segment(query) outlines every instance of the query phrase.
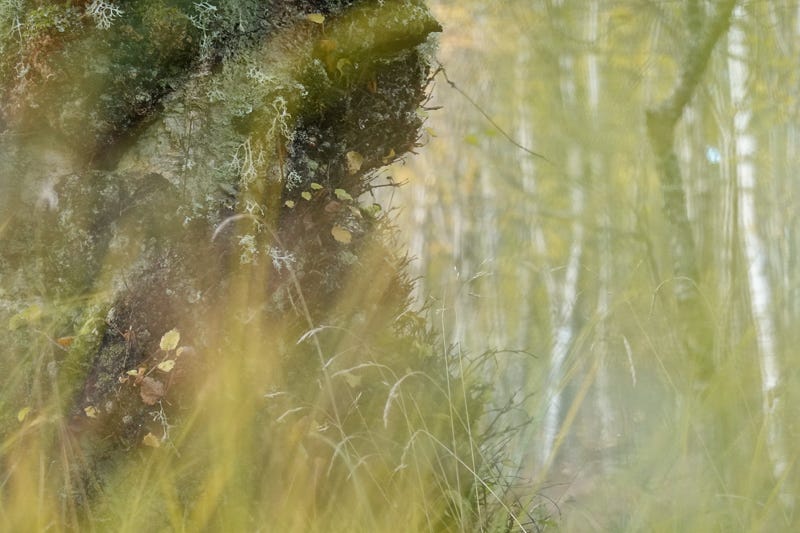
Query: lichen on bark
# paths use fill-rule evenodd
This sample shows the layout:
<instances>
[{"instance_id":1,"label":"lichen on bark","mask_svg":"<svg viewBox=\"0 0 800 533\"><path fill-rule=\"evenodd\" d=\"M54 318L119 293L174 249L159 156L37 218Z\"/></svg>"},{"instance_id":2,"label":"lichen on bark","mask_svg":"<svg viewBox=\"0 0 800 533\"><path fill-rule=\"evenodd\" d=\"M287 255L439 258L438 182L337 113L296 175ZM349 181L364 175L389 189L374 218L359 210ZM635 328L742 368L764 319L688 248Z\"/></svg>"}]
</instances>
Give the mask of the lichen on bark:
<instances>
[{"instance_id":1,"label":"lichen on bark","mask_svg":"<svg viewBox=\"0 0 800 533\"><path fill-rule=\"evenodd\" d=\"M341 436L389 428L388 386L408 372L444 380L447 365L436 358L434 339L420 315L409 310L410 287L386 217L376 212L368 194L380 168L402 157L417 144L421 122L417 109L426 96L429 59L421 47L441 27L418 0L245 2L198 3L177 1L118 2L121 12L109 29L99 28L86 13L86 2L18 3L0 12L4 32L1 45L0 164L0 215L0 322L14 325L3 333L2 371L25 379L3 382L2 432L14 431L14 410L24 405L61 412L58 423L85 455L80 473L64 482L87 487L109 484L130 450L158 440L176 446L169 433L181 433L184 447L202 456L203 435L184 421L198 418L199 391L214 387L223 366L259 370L237 374L239 394L268 396L277 389L308 411L296 424L335 425ZM279 449L299 428L275 425L288 405L253 410L253 416L272 432L269 439L252 435L281 468L288 469L295 450ZM388 432L382 445L366 442L353 449L401 459L406 442ZM181 353L158 346L163 334L174 327L181 332ZM435 435L442 415L408 414ZM405 387L421 398L441 393L411 378ZM366 363L383 377L364 381L348 370ZM169 359L175 366L164 372L156 365ZM350 475L343 471L330 477L340 483ZM266 360L229 362L258 355ZM313 452L331 461L331 450ZM308 429L300 439L310 449Z\"/></svg>"}]
</instances>

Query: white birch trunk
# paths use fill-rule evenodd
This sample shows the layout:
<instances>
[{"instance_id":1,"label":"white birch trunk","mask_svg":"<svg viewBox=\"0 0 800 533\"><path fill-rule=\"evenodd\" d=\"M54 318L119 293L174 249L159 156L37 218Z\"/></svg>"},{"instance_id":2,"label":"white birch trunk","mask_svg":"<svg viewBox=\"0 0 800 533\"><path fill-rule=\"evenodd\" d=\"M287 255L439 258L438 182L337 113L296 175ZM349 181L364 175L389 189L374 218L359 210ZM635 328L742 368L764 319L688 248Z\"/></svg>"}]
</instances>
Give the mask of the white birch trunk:
<instances>
[{"instance_id":1,"label":"white birch trunk","mask_svg":"<svg viewBox=\"0 0 800 533\"><path fill-rule=\"evenodd\" d=\"M534 338L531 329L535 329L532 307L540 303L548 306L551 324L555 324L558 311L554 304L557 297L557 286L549 260L548 246L539 216L539 209L536 161L526 154L518 154L520 184L525 198L523 215L524 227L521 239L528 245L521 247L517 267L518 292L519 296L518 327L515 335L516 345L525 350L536 349L530 345ZM516 104L516 136L521 145L530 147L536 145L532 123L534 114L530 94L527 90L531 82L529 44L528 37L520 37L515 64L515 74L517 93L514 100ZM532 388L530 363L527 358L507 359L508 363L502 370L505 397L499 398L500 402L521 402ZM530 463L531 457L528 445L539 436L538 424L527 424L515 438L516 445L511 447L514 451L509 458L511 471ZM546 302L532 302L534 286L540 284L544 287ZM522 424L526 421L520 418L516 423ZM531 268L533 263L539 268Z\"/></svg>"},{"instance_id":2,"label":"white birch trunk","mask_svg":"<svg viewBox=\"0 0 800 533\"><path fill-rule=\"evenodd\" d=\"M452 330L448 339L450 343L462 345L466 340L467 329L466 325L471 319L471 313L467 313L470 303L466 300L468 292L463 286L466 280L469 279L471 270L470 259L467 254L465 245L469 236L470 219L463 213L470 199L457 190L458 194L452 205L452 227L453 233L451 241L453 247L452 256L457 285L454 294L444 294L442 300L445 306L449 305L449 301L452 297Z\"/></svg>"},{"instance_id":3,"label":"white birch trunk","mask_svg":"<svg viewBox=\"0 0 800 533\"><path fill-rule=\"evenodd\" d=\"M425 298L426 290L424 274L428 271L427 261L429 256L426 249L427 238L426 233L426 228L428 224L428 192L429 186L426 182L420 183L415 182L409 187L411 200L411 228L409 242L409 254L413 261L410 266L412 275L415 279L412 295L413 301L418 305L423 305ZM429 176L430 170L423 158L419 158L419 176Z\"/></svg>"},{"instance_id":4,"label":"white birch trunk","mask_svg":"<svg viewBox=\"0 0 800 533\"><path fill-rule=\"evenodd\" d=\"M545 388L546 408L543 423L543 429L540 453L541 463L545 468L551 464L556 451L556 439L559 433L562 414L564 383L564 369L567 357L574 338L574 309L577 299L581 260L583 251L584 229L580 218L584 208L584 189L579 186L573 186L571 197L573 223L570 249L561 290L557 297L560 302L558 313L554 318L553 346L551 351L549 372ZM581 173L583 165L580 148L572 145L568 154L568 177L572 183L576 183Z\"/></svg>"},{"instance_id":5,"label":"white birch trunk","mask_svg":"<svg viewBox=\"0 0 800 533\"><path fill-rule=\"evenodd\" d=\"M745 255L752 316L755 326L761 377L762 410L764 418L768 450L775 478L781 478L788 465L788 458L783 440L782 401L779 392L782 376L779 362L775 322L772 313L774 302L766 264L767 250L758 230L758 217L755 204L756 168L753 160L756 152L756 140L750 129L751 110L748 94L747 84L749 73L746 61L749 51L743 27L746 16L744 8L739 5L735 10L729 38L729 59L731 102L735 110L734 123L734 141L738 182L739 221Z\"/></svg>"},{"instance_id":6,"label":"white birch trunk","mask_svg":"<svg viewBox=\"0 0 800 533\"><path fill-rule=\"evenodd\" d=\"M607 318L610 311L611 255L610 249L611 243L609 232L611 222L608 212L608 198L603 198L604 205L600 207L597 223L600 229L598 280L597 314L599 319L596 335L597 341L596 357L600 358L597 376L596 403L600 426L600 448L610 446L614 440L613 421L614 417L609 392L609 379L607 362L608 352L608 337ZM600 112L599 105L601 89L600 69L597 54L590 50L587 56L587 83L589 111L593 127L593 131L597 131ZM593 0L590 5L589 16L587 20L587 40L593 48L598 45L599 31L599 6L597 0ZM602 176L603 167L601 155L596 151L598 147L593 147L591 166L591 175L595 177Z\"/></svg>"},{"instance_id":7,"label":"white birch trunk","mask_svg":"<svg viewBox=\"0 0 800 533\"><path fill-rule=\"evenodd\" d=\"M484 286L482 290L483 312L489 314L486 318L488 325L484 331L484 342L488 342L490 349L508 345L508 339L505 333L505 320L502 306L498 304L502 298L501 289L498 280L500 276L498 258L500 227L498 223L499 219L497 214L498 204L498 197L492 173L484 166L479 171L479 176L481 195L481 214L479 232L483 264L482 270L488 270L489 276L481 282Z\"/></svg>"},{"instance_id":8,"label":"white birch trunk","mask_svg":"<svg viewBox=\"0 0 800 533\"><path fill-rule=\"evenodd\" d=\"M563 282L559 283L549 262L550 253L542 225L536 221L538 191L535 164L530 158L523 156L519 159L522 185L532 216L527 217L529 228L529 239L535 262L540 264L541 278L549 304L552 345L550 352L550 367L545 385L544 398L545 406L540 436L539 464L545 468L551 461L562 416L564 365L574 337L573 313L577 292L580 262L583 249L583 227L580 220L584 202L584 190L580 187L574 187L572 194L572 243L564 272ZM562 60L562 92L567 113L575 112L575 89L572 58L565 56ZM517 131L520 142L526 146L532 146L533 136L528 118L531 112L525 96L519 99L519 121ZM577 182L583 166L581 151L577 145L573 145L568 151L568 174L571 182ZM518 77L523 83L526 67L524 54L518 61ZM519 337L525 338L524 329L530 325L523 320ZM521 317L529 317L529 312L524 308ZM523 300L522 306L531 305Z\"/></svg>"},{"instance_id":9,"label":"white birch trunk","mask_svg":"<svg viewBox=\"0 0 800 533\"><path fill-rule=\"evenodd\" d=\"M596 333L596 343L595 356L600 359L597 377L596 406L599 417L599 448L603 449L611 447L616 443L615 418L610 396L610 382L608 366L609 346L609 315L611 310L610 299L612 276L612 263L610 229L611 220L604 206L598 218L600 230L599 242L597 292L597 308L598 323ZM607 458L603 457L603 468L608 467Z\"/></svg>"}]
</instances>

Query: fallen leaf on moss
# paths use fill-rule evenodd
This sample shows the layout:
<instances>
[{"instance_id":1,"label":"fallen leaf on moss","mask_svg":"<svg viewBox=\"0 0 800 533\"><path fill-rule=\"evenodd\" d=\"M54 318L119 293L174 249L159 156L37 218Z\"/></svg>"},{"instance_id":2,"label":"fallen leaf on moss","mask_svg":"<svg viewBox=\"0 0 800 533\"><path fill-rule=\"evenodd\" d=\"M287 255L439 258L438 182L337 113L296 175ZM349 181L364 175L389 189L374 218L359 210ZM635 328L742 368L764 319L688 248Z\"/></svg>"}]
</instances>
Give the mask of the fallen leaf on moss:
<instances>
[{"instance_id":1,"label":"fallen leaf on moss","mask_svg":"<svg viewBox=\"0 0 800 533\"><path fill-rule=\"evenodd\" d=\"M325 16L323 14L319 13L314 13L306 15L306 19L316 24L323 24L325 20Z\"/></svg>"},{"instance_id":2,"label":"fallen leaf on moss","mask_svg":"<svg viewBox=\"0 0 800 533\"><path fill-rule=\"evenodd\" d=\"M31 407L27 406L19 410L17 414L17 419L19 422L23 422L32 409Z\"/></svg>"},{"instance_id":3,"label":"fallen leaf on moss","mask_svg":"<svg viewBox=\"0 0 800 533\"><path fill-rule=\"evenodd\" d=\"M166 351L172 350L176 348L180 339L180 332L176 329L172 329L163 335L160 341L160 346L161 350Z\"/></svg>"},{"instance_id":4,"label":"fallen leaf on moss","mask_svg":"<svg viewBox=\"0 0 800 533\"><path fill-rule=\"evenodd\" d=\"M346 229L335 224L331 230L331 234L336 241L345 244L349 244L352 240L352 234Z\"/></svg>"},{"instance_id":5,"label":"fallen leaf on moss","mask_svg":"<svg viewBox=\"0 0 800 533\"><path fill-rule=\"evenodd\" d=\"M163 361L157 365L158 370L159 370L166 373L171 371L174 367L176 363L175 360L169 359L164 361Z\"/></svg>"},{"instance_id":6,"label":"fallen leaf on moss","mask_svg":"<svg viewBox=\"0 0 800 533\"><path fill-rule=\"evenodd\" d=\"M96 418L97 418L98 413L97 409L93 406L88 406L84 408L84 411L87 417L95 419Z\"/></svg>"},{"instance_id":7,"label":"fallen leaf on moss","mask_svg":"<svg viewBox=\"0 0 800 533\"><path fill-rule=\"evenodd\" d=\"M396 156L395 150L392 148L387 155L382 158L382 163L387 164L394 160Z\"/></svg>"},{"instance_id":8,"label":"fallen leaf on moss","mask_svg":"<svg viewBox=\"0 0 800 533\"><path fill-rule=\"evenodd\" d=\"M311 193L307 191L304 191L301 193L301 197L306 200L309 201L310 201L312 197Z\"/></svg>"},{"instance_id":9,"label":"fallen leaf on moss","mask_svg":"<svg viewBox=\"0 0 800 533\"><path fill-rule=\"evenodd\" d=\"M61 337L57 339L56 338L56 343L61 347L66 349L70 347L72 344L75 338L74 336L64 336L66 337Z\"/></svg>"},{"instance_id":10,"label":"fallen leaf on moss","mask_svg":"<svg viewBox=\"0 0 800 533\"><path fill-rule=\"evenodd\" d=\"M348 171L350 174L354 174L359 171L363 164L364 159L362 155L355 151L348 151L346 154L346 159Z\"/></svg>"},{"instance_id":11,"label":"fallen leaf on moss","mask_svg":"<svg viewBox=\"0 0 800 533\"><path fill-rule=\"evenodd\" d=\"M338 199L343 201L346 200L353 200L352 196L343 189L339 188L338 188L334 190L334 193Z\"/></svg>"},{"instance_id":12,"label":"fallen leaf on moss","mask_svg":"<svg viewBox=\"0 0 800 533\"><path fill-rule=\"evenodd\" d=\"M284 204L287 208L291 209L295 207L295 202L292 200L288 200L284 202Z\"/></svg>"},{"instance_id":13,"label":"fallen leaf on moss","mask_svg":"<svg viewBox=\"0 0 800 533\"><path fill-rule=\"evenodd\" d=\"M161 444L161 440L151 432L149 432L143 437L142 443L146 446L156 448L160 448Z\"/></svg>"},{"instance_id":14,"label":"fallen leaf on moss","mask_svg":"<svg viewBox=\"0 0 800 533\"><path fill-rule=\"evenodd\" d=\"M164 384L160 381L150 377L145 377L142 381L140 391L140 396L144 403L148 405L153 405L165 396L165 389Z\"/></svg>"},{"instance_id":15,"label":"fallen leaf on moss","mask_svg":"<svg viewBox=\"0 0 800 533\"><path fill-rule=\"evenodd\" d=\"M352 69L353 66L351 61L346 58L341 58L337 60L336 67L341 76L345 76L347 71Z\"/></svg>"},{"instance_id":16,"label":"fallen leaf on moss","mask_svg":"<svg viewBox=\"0 0 800 533\"><path fill-rule=\"evenodd\" d=\"M313 190L320 190L324 187L322 185L316 182L312 182L309 187Z\"/></svg>"}]
</instances>

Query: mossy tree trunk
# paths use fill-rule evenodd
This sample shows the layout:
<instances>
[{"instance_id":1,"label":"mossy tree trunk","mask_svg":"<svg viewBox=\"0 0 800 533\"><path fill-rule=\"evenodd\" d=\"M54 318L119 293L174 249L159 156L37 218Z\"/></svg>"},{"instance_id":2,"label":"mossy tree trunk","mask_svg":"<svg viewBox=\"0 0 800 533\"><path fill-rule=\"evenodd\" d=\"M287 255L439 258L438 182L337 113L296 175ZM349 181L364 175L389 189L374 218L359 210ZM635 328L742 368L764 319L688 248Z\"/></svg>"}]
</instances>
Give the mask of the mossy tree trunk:
<instances>
[{"instance_id":1,"label":"mossy tree trunk","mask_svg":"<svg viewBox=\"0 0 800 533\"><path fill-rule=\"evenodd\" d=\"M422 121L417 111L427 95L429 35L441 29L421 1L298 0L283 2L31 2L0 2L0 240L0 322L9 327L2 333L3 404L0 425L4 435L17 435L21 420L48 426L51 449L40 439L43 454L67 449L61 488L75 496L67 507L78 517L102 494L128 494L125 479L150 479L142 461L169 466L169 482L201 500L209 482L219 497L207 511L186 510L186 522L201 528L231 518L217 508L222 495L238 489L243 500L261 490L290 496L295 491L325 492L324 501L349 481L356 501L381 500L352 469L372 453L381 458L368 477L387 480L422 428L431 436L454 429L426 406L451 404L425 401L442 393L447 370L420 315L408 311L410 286L385 217L369 195L384 167L415 147ZM130 453L149 447L171 448L172 458L141 458L131 466ZM401 389L415 396L415 407L395 414L403 401ZM313 497L308 505L336 513ZM153 509L142 504L144 516L159 516ZM119 511L106 501L105 513Z\"/></svg>"},{"instance_id":2,"label":"mossy tree trunk","mask_svg":"<svg viewBox=\"0 0 800 533\"><path fill-rule=\"evenodd\" d=\"M689 28L697 31L686 50L678 78L669 97L656 107L647 111L646 121L649 140L656 159L656 166L661 186L663 202L663 213L670 230L669 247L673 264L671 285L680 319L679 327L686 351L693 364L693 377L703 386L713 372L714 329L706 304L701 297L699 271L695 240L688 214L683 179L674 145L675 129L704 74L713 50L730 25L731 14L736 3L734 0L726 0L718 5L716 13L708 19L704 27L700 28L701 12L694 2L688 5Z\"/></svg>"}]
</instances>

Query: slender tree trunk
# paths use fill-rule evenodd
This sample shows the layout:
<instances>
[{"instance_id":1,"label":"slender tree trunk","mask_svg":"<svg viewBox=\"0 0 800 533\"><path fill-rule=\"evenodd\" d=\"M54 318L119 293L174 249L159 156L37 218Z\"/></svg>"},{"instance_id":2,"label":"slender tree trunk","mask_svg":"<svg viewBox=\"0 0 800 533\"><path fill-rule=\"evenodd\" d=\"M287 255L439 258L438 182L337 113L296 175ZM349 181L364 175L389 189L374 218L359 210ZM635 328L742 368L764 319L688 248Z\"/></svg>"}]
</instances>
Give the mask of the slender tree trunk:
<instances>
[{"instance_id":1,"label":"slender tree trunk","mask_svg":"<svg viewBox=\"0 0 800 533\"><path fill-rule=\"evenodd\" d=\"M736 156L736 175L738 179L739 221L747 268L752 318L755 324L761 380L762 406L768 449L775 477L780 478L787 469L789 462L784 443L784 431L782 417L785 410L780 392L782 376L778 354L777 331L772 312L774 301L766 264L768 251L759 232L759 219L756 208L755 197L757 170L754 159L757 151L756 139L749 126L752 114L747 85L749 70L746 60L750 54L744 30L746 14L742 6L735 9L734 23L731 29L729 43L729 58L731 105L735 109L734 124L734 140Z\"/></svg>"},{"instance_id":2,"label":"slender tree trunk","mask_svg":"<svg viewBox=\"0 0 800 533\"><path fill-rule=\"evenodd\" d=\"M578 287L584 240L584 228L581 219L585 202L583 187L573 187L571 198L573 223L570 248L560 293L557 297L559 302L557 315L554 319L553 344L550 357L550 368L545 389L545 398L548 402L543 423L543 435L541 452L542 464L550 463L556 450L556 438L560 428L564 395L564 371L566 360L574 340L575 332L574 313L578 295ZM581 150L575 146L570 149L568 173L572 177L578 177L582 169Z\"/></svg>"},{"instance_id":3,"label":"slender tree trunk","mask_svg":"<svg viewBox=\"0 0 800 533\"><path fill-rule=\"evenodd\" d=\"M409 256L413 259L409 269L416 281L412 290L413 298L417 305L422 305L425 299L426 289L424 273L427 273L429 255L426 249L426 243L430 242L427 237L426 228L432 224L429 220L429 209L428 205L429 185L424 183L412 183L409 187L408 195L411 203L410 223ZM414 163L420 166L419 176L430 176L430 170L424 158L419 158Z\"/></svg>"},{"instance_id":4,"label":"slender tree trunk","mask_svg":"<svg viewBox=\"0 0 800 533\"><path fill-rule=\"evenodd\" d=\"M596 397L597 408L600 423L599 434L601 448L610 446L615 442L614 421L614 410L610 399L609 352L609 324L612 258L610 249L611 243L609 234L610 218L605 210L599 216L600 233L598 248L598 262L599 260L597 287L597 314L599 321L596 332L596 356L602 360L598 369Z\"/></svg>"},{"instance_id":5,"label":"slender tree trunk","mask_svg":"<svg viewBox=\"0 0 800 533\"><path fill-rule=\"evenodd\" d=\"M484 167L478 170L481 196L481 215L479 223L479 231L481 248L482 270L488 270L489 275L481 282L482 288L480 296L485 304L481 307L486 315L486 338L491 348L502 346L508 346L503 308L500 304L501 294L501 289L499 281L501 275L499 258L499 243L500 229L498 213L498 196L492 173L488 168Z\"/></svg>"},{"instance_id":6,"label":"slender tree trunk","mask_svg":"<svg viewBox=\"0 0 800 533\"><path fill-rule=\"evenodd\" d=\"M700 281L696 245L688 213L683 180L674 144L676 126L690 101L704 73L714 47L728 27L735 0L727 0L719 5L716 15L691 42L683 59L679 77L669 97L659 105L647 111L647 128L651 146L656 158L656 166L660 181L663 200L663 210L670 232L669 246L673 263L673 293L677 305L682 335L687 353L696 364L696 377L705 381L713 371L713 328L698 289Z\"/></svg>"},{"instance_id":7,"label":"slender tree trunk","mask_svg":"<svg viewBox=\"0 0 800 533\"><path fill-rule=\"evenodd\" d=\"M544 287L545 305L552 308L555 291L555 281L548 263L547 245L538 211L537 164L532 158L523 153L518 158L520 184L525 200L521 215L523 222L519 237L525 245L520 247L519 257L516 263L519 300L518 327L516 334L516 345L525 350L536 349L531 345L537 340L536 329L547 330L548 324L536 324L537 316L534 310L541 302L535 300L533 295L538 293L534 286L540 282ZM527 89L531 82L529 38L521 37L518 46L520 53L516 56L515 73L517 93L515 97L516 106L516 136L522 146L534 146L533 109ZM527 359L517 358L509 361L503 372L505 390L510 392L505 401L522 401L526 392L531 390L531 368ZM526 424L516 439L520 444L510 459L512 467L522 466L529 454L523 445L535 439L534 424ZM543 276L537 276L531 264L543 265L539 270ZM514 422L524 424L522 417L517 417ZM549 313L544 316L554 317L554 313Z\"/></svg>"},{"instance_id":8,"label":"slender tree trunk","mask_svg":"<svg viewBox=\"0 0 800 533\"><path fill-rule=\"evenodd\" d=\"M608 210L612 199L604 193L601 197L602 204L597 211L596 223L599 230L597 260L599 264L597 270L597 299L596 310L599 321L596 332L596 345L595 356L601 359L598 369L595 393L596 411L599 415L599 425L600 447L610 446L614 440L613 422L614 416L609 394L610 384L608 365L609 345L608 316L610 312L610 299L612 266L610 230L611 220ZM600 112L601 78L598 55L591 49L586 55L587 72L588 104L593 133L597 136L600 126ZM587 40L592 47L597 47L600 31L599 0L592 0L586 27ZM604 164L602 151L605 147L596 145L591 147L592 153L590 164L591 177L595 178L603 175ZM603 457L603 468L607 467L606 457Z\"/></svg>"}]
</instances>

